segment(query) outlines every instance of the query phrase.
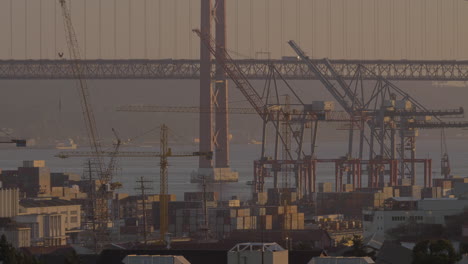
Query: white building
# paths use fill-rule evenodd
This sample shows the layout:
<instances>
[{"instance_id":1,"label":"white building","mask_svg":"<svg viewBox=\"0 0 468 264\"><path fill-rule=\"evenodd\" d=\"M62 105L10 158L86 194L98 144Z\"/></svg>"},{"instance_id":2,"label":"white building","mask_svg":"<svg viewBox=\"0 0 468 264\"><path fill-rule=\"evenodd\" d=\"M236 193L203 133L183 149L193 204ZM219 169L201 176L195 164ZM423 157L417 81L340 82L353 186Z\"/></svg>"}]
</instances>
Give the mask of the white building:
<instances>
[{"instance_id":1,"label":"white building","mask_svg":"<svg viewBox=\"0 0 468 264\"><path fill-rule=\"evenodd\" d=\"M67 245L67 239L71 233L79 232L81 225L81 219L80 214L81 206L65 200L55 199L29 199L20 201L20 207L19 214L15 218L16 221L25 225L31 228L31 243L36 246L44 245L45 246L50 246Z\"/></svg>"},{"instance_id":2,"label":"white building","mask_svg":"<svg viewBox=\"0 0 468 264\"><path fill-rule=\"evenodd\" d=\"M276 243L240 243L235 246L230 250L228 252L228 264L256 264L260 263L269 264L288 264L288 250L286 250Z\"/></svg>"},{"instance_id":3,"label":"white building","mask_svg":"<svg viewBox=\"0 0 468 264\"><path fill-rule=\"evenodd\" d=\"M412 198L404 197L395 197L387 200L386 205L384 209L363 210L363 236L368 237L374 234L381 235L385 237L387 236L387 231L407 222L412 221L423 224L438 224L445 225L445 217L453 215L461 214L464 210L468 209L468 200L459 200L455 198L428 199L420 200L416 200Z\"/></svg>"},{"instance_id":4,"label":"white building","mask_svg":"<svg viewBox=\"0 0 468 264\"><path fill-rule=\"evenodd\" d=\"M190 262L185 259L186 258L182 256L162 255L128 255L121 261L125 264L190 264Z\"/></svg>"}]
</instances>

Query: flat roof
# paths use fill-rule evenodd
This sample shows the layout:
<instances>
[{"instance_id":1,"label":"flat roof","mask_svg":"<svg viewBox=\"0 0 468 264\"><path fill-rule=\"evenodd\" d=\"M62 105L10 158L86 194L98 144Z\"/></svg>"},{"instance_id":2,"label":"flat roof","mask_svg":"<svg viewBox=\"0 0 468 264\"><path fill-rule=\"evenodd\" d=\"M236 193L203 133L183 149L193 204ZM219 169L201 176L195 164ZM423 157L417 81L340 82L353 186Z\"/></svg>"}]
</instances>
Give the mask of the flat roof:
<instances>
[{"instance_id":1,"label":"flat roof","mask_svg":"<svg viewBox=\"0 0 468 264\"><path fill-rule=\"evenodd\" d=\"M24 200L20 200L20 206L28 208L41 207L65 206L78 205L80 204L66 200L58 199L39 200L27 199L22 199Z\"/></svg>"}]
</instances>

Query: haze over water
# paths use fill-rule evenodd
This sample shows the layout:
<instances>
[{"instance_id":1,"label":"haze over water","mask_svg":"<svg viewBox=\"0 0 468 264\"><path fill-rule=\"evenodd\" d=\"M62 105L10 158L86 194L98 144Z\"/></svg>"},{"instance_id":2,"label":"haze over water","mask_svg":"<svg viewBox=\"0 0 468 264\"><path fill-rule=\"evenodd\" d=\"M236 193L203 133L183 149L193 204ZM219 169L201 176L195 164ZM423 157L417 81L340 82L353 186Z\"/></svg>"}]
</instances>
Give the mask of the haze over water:
<instances>
[{"instance_id":1,"label":"haze over water","mask_svg":"<svg viewBox=\"0 0 468 264\"><path fill-rule=\"evenodd\" d=\"M70 172L83 175L85 159L77 158L61 159L54 157L59 151L55 149L10 149L0 150L0 169L5 170L11 170L23 165L21 160L46 160L46 165L54 172ZM242 198L250 198L251 187L245 184L253 179L253 161L260 156L260 145L234 144L231 147L231 167L239 172L239 183L232 183L218 184L211 188L220 193L222 199L230 199L233 195ZM150 193L159 193L159 159L151 158L138 159L132 158L121 158L118 163L121 170L113 179L123 183L123 188L117 192L134 194L138 194L136 180L142 176L153 181L151 185L153 189ZM183 193L189 191L200 191L201 187L197 184L190 184L190 174L198 165L198 158L169 158L169 193L176 194L178 200L183 200ZM466 151L466 143L467 139L460 138L447 140L453 175L468 176L468 167ZM433 178L440 178L440 141L431 139L417 139L418 148L417 153L417 158L433 158ZM342 156L345 152L347 145L346 141L329 142L325 141L318 146L318 158L331 158ZM317 182L334 182L334 164L320 164L317 171ZM193 151L191 146L175 146L173 152ZM423 169L418 166L417 171L417 184L422 185L422 177ZM158 148L133 148L129 151L158 151ZM273 185L271 177L267 182L267 188ZM365 185L366 176L362 179ZM77 150L86 150L84 147Z\"/></svg>"}]
</instances>

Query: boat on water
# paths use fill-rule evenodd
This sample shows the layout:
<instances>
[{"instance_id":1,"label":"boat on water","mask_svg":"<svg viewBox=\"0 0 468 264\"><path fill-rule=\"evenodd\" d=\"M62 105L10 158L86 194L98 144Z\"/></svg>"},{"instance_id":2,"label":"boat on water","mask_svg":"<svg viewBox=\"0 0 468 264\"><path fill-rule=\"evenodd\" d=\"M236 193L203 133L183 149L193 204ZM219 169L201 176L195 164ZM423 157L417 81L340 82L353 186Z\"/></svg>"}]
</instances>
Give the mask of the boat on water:
<instances>
[{"instance_id":1,"label":"boat on water","mask_svg":"<svg viewBox=\"0 0 468 264\"><path fill-rule=\"evenodd\" d=\"M56 149L64 150L68 150L77 149L77 145L74 141L73 139L69 139L65 141L60 141L55 145Z\"/></svg>"},{"instance_id":2,"label":"boat on water","mask_svg":"<svg viewBox=\"0 0 468 264\"><path fill-rule=\"evenodd\" d=\"M250 139L248 143L249 144L258 145L263 143L260 141L258 141L254 139Z\"/></svg>"}]
</instances>

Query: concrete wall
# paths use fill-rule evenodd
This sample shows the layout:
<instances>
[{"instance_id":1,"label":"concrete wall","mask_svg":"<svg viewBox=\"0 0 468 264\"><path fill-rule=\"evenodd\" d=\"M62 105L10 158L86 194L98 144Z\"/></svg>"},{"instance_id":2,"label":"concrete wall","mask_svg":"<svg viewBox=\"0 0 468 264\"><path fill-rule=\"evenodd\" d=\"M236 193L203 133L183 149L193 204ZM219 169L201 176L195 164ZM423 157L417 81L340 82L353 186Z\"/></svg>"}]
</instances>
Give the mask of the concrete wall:
<instances>
[{"instance_id":1,"label":"concrete wall","mask_svg":"<svg viewBox=\"0 0 468 264\"><path fill-rule=\"evenodd\" d=\"M0 189L0 218L9 218L13 217L17 215L19 211L19 190L17 189Z\"/></svg>"}]
</instances>

